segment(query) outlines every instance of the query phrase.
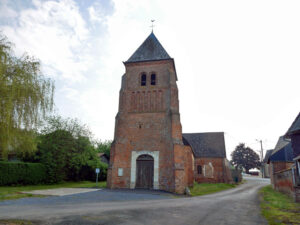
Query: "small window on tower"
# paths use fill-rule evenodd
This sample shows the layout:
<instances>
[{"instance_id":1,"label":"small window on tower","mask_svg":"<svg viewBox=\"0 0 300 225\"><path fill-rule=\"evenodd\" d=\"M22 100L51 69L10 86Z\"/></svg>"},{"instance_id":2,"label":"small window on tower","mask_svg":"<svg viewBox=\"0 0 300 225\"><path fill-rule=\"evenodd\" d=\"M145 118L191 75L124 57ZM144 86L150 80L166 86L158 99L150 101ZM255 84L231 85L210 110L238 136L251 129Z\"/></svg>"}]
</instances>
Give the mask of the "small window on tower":
<instances>
[{"instance_id":1,"label":"small window on tower","mask_svg":"<svg viewBox=\"0 0 300 225\"><path fill-rule=\"evenodd\" d=\"M142 74L141 77L141 86L146 86L146 74Z\"/></svg>"},{"instance_id":2,"label":"small window on tower","mask_svg":"<svg viewBox=\"0 0 300 225\"><path fill-rule=\"evenodd\" d=\"M198 164L197 169L198 174L202 174L202 168L200 164L199 166Z\"/></svg>"},{"instance_id":3,"label":"small window on tower","mask_svg":"<svg viewBox=\"0 0 300 225\"><path fill-rule=\"evenodd\" d=\"M156 74L151 74L151 85L156 85Z\"/></svg>"}]
</instances>

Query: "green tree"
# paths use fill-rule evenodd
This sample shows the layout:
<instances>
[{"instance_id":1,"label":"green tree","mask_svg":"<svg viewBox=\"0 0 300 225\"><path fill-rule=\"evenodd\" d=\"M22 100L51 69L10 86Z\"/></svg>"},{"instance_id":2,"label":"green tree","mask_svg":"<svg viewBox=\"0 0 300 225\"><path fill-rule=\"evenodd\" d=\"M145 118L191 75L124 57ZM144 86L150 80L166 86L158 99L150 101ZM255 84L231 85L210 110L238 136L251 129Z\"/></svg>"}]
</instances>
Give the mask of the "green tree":
<instances>
[{"instance_id":1,"label":"green tree","mask_svg":"<svg viewBox=\"0 0 300 225\"><path fill-rule=\"evenodd\" d=\"M9 151L21 154L34 151L36 148L36 142L34 141L35 131L39 124L52 109L53 107L53 103L54 83L50 79L46 79L41 72L40 68L40 64L38 60L25 54L21 57L15 57L12 47L12 43L8 41L6 37L0 33L0 158L7 159Z\"/></svg>"},{"instance_id":2,"label":"green tree","mask_svg":"<svg viewBox=\"0 0 300 225\"><path fill-rule=\"evenodd\" d=\"M110 150L112 142L111 140L108 140L104 141L97 141L96 144L96 148L97 152L101 153L105 153L109 158L110 156Z\"/></svg>"},{"instance_id":3,"label":"green tree","mask_svg":"<svg viewBox=\"0 0 300 225\"><path fill-rule=\"evenodd\" d=\"M51 133L40 136L39 141L38 147L40 154L40 160L46 167L47 175L47 183L55 183L63 181L67 178L67 171L66 169L69 155L71 155L67 153L75 151L74 141L75 141L73 137L70 132L62 130L58 130Z\"/></svg>"},{"instance_id":4,"label":"green tree","mask_svg":"<svg viewBox=\"0 0 300 225\"><path fill-rule=\"evenodd\" d=\"M237 168L244 168L246 171L246 173L249 173L249 170L253 168L259 168L260 166L260 164L259 155L250 148L245 146L245 144L244 143L240 143L231 154L232 159L231 161L233 165Z\"/></svg>"},{"instance_id":5,"label":"green tree","mask_svg":"<svg viewBox=\"0 0 300 225\"><path fill-rule=\"evenodd\" d=\"M54 116L47 119L45 126L39 139L38 149L39 149L33 161L39 161L46 165L47 171L49 177L48 182L53 183L60 182L64 180L71 180L75 181L80 180L94 180L95 176L95 168L100 168L101 170L100 178L105 180L106 176L107 165L101 163L99 158L97 155L97 151L91 141L91 133L86 125L82 125L75 119L64 119L59 116Z\"/></svg>"},{"instance_id":6,"label":"green tree","mask_svg":"<svg viewBox=\"0 0 300 225\"><path fill-rule=\"evenodd\" d=\"M63 130L67 131L71 133L73 137L87 137L92 140L92 134L87 125L83 124L80 123L78 119L66 118L64 118L58 115L53 115L55 116L50 116L45 119L43 125L43 129L41 129L41 133L43 134L47 134L58 130Z\"/></svg>"}]
</instances>

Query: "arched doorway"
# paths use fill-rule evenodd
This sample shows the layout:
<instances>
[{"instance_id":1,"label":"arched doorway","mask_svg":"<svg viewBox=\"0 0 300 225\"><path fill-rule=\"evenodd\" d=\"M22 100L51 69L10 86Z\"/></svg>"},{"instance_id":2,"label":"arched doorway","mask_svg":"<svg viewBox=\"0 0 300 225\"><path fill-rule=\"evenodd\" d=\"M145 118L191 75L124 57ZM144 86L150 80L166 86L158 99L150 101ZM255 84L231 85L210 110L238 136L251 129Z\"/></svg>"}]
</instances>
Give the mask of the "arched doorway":
<instances>
[{"instance_id":1,"label":"arched doorway","mask_svg":"<svg viewBox=\"0 0 300 225\"><path fill-rule=\"evenodd\" d=\"M145 154L144 155L140 155L136 160L136 186L134 187L139 188L144 188L151 189L153 188L153 184L154 166L154 160L152 156Z\"/></svg>"}]
</instances>

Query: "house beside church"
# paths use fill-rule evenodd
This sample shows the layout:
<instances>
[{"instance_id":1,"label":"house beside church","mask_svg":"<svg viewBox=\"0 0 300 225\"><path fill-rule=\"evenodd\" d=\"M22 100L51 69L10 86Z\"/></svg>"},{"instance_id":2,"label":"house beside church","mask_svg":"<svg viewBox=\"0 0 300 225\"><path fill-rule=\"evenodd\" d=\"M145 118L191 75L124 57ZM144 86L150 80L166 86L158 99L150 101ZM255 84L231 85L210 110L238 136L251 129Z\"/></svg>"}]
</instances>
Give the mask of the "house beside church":
<instances>
[{"instance_id":1,"label":"house beside church","mask_svg":"<svg viewBox=\"0 0 300 225\"><path fill-rule=\"evenodd\" d=\"M126 73L122 76L121 88L119 94L119 108L116 117L114 139L111 146L110 161L108 172L107 184L109 188L143 188L158 189L172 192L185 193L185 188L193 185L194 180L201 182L211 181L216 182L225 182L229 179L224 177L226 168L225 163L226 158L224 137L224 133L200 134L182 134L182 128L180 118L176 68L174 61L169 55L152 32L142 44L124 64Z\"/></svg>"}]
</instances>

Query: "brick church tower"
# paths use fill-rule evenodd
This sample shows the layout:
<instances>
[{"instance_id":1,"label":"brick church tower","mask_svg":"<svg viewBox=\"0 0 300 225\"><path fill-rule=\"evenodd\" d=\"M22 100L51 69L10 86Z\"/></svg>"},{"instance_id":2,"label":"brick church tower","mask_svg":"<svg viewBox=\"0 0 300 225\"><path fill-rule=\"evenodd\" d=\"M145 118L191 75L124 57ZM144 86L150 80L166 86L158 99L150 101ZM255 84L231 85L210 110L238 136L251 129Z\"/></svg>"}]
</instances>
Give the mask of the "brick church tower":
<instances>
[{"instance_id":1,"label":"brick church tower","mask_svg":"<svg viewBox=\"0 0 300 225\"><path fill-rule=\"evenodd\" d=\"M184 146L182 140L182 132L180 119L176 69L175 68L174 59L170 57L152 32L142 44L124 64L126 71L122 78L119 100L119 109L116 116L114 140L111 149L107 183L109 188L142 188L157 189L180 193L184 193L185 187L191 185L193 179L193 173L192 168L193 160L191 149Z\"/></svg>"}]
</instances>

